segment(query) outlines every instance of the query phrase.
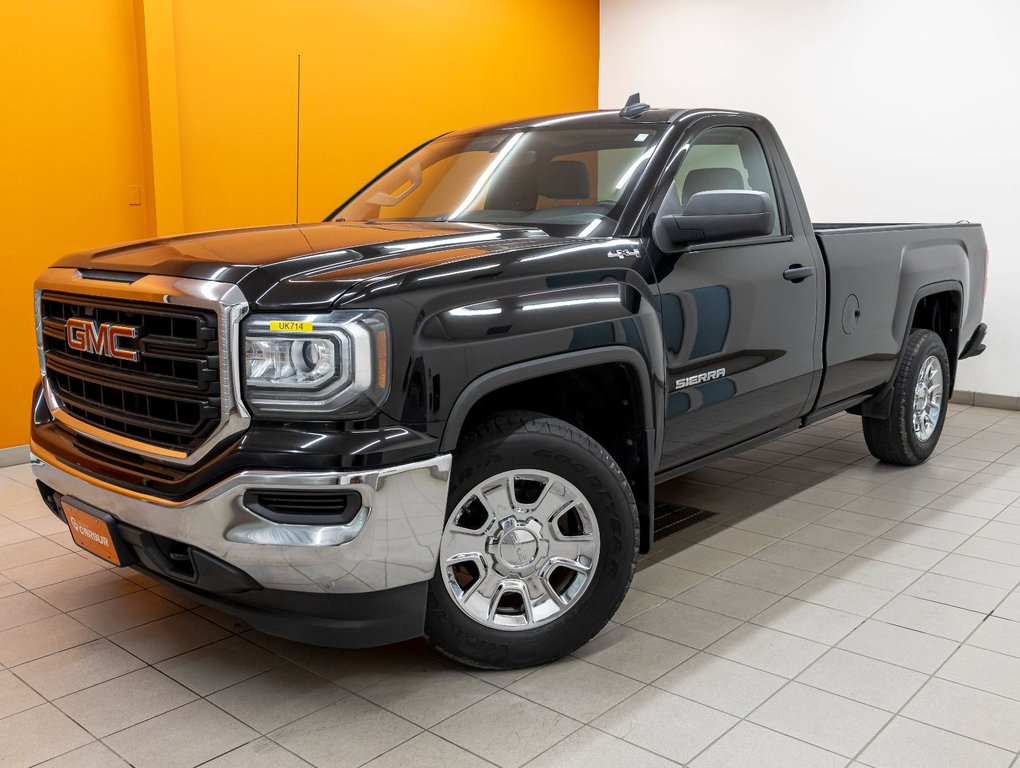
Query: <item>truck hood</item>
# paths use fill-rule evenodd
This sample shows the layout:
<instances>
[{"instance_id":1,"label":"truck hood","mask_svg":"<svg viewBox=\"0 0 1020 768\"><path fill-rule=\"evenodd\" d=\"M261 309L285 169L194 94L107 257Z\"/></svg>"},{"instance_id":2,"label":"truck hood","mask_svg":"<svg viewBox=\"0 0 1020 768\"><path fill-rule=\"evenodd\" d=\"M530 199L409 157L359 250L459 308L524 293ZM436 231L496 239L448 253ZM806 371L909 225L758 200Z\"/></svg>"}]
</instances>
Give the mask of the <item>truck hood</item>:
<instances>
[{"instance_id":1,"label":"truck hood","mask_svg":"<svg viewBox=\"0 0 1020 768\"><path fill-rule=\"evenodd\" d=\"M526 248L560 241L539 230L520 227L450 223L388 222L327 222L303 225L289 225L217 231L146 240L71 254L54 266L109 272L163 275L229 282L240 286L253 305L304 307L328 305L359 283L428 268L508 249Z\"/></svg>"}]
</instances>

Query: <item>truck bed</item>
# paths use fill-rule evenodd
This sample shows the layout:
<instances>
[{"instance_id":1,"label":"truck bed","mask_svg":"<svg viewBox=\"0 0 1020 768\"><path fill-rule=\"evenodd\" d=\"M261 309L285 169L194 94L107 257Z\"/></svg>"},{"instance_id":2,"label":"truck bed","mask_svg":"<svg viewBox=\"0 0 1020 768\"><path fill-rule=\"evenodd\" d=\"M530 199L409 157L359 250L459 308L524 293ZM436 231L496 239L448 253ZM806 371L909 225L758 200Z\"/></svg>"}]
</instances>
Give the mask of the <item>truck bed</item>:
<instances>
[{"instance_id":1,"label":"truck bed","mask_svg":"<svg viewBox=\"0 0 1020 768\"><path fill-rule=\"evenodd\" d=\"M956 357L978 326L982 314L986 248L983 232L979 224L861 223L815 223L814 229L827 268L828 298L825 349L826 370L817 406L824 407L880 388L891 379L919 296L942 291L955 292L959 297L960 330L956 348L950 355Z\"/></svg>"}]
</instances>

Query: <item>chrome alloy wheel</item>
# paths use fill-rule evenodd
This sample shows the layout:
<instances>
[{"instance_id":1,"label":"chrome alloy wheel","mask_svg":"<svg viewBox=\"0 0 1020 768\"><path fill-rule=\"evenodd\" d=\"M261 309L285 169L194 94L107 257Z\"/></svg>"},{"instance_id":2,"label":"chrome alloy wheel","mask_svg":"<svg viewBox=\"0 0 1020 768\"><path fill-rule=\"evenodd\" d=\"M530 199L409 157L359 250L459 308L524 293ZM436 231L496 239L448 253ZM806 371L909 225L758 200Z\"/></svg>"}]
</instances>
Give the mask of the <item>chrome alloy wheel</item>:
<instances>
[{"instance_id":1,"label":"chrome alloy wheel","mask_svg":"<svg viewBox=\"0 0 1020 768\"><path fill-rule=\"evenodd\" d=\"M912 415L913 429L915 435L919 441L924 442L931 438L939 421L943 400L943 373L941 364L937 356L931 355L926 358L921 367L915 387Z\"/></svg>"},{"instance_id":2,"label":"chrome alloy wheel","mask_svg":"<svg viewBox=\"0 0 1020 768\"><path fill-rule=\"evenodd\" d=\"M599 528L589 502L575 486L555 473L533 469L522 469L496 474L473 488L455 507L444 529L439 556L446 587L455 604L469 617L486 626L510 631L530 629L553 621L575 605L590 584L597 564L600 548Z\"/></svg>"}]
</instances>

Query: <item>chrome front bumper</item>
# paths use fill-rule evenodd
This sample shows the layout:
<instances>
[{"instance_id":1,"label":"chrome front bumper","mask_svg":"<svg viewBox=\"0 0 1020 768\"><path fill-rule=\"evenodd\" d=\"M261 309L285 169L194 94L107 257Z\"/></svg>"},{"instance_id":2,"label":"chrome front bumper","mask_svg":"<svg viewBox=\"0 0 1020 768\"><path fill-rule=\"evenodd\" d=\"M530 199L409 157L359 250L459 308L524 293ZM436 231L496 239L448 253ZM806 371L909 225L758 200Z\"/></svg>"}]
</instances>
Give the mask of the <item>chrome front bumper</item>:
<instances>
[{"instance_id":1,"label":"chrome front bumper","mask_svg":"<svg viewBox=\"0 0 1020 768\"><path fill-rule=\"evenodd\" d=\"M242 472L183 502L170 502L123 489L87 476L34 446L31 462L36 478L57 492L107 512L128 525L185 543L209 553L244 571L267 589L333 593L360 593L393 588L429 580L434 572L444 522L451 462L449 454L409 464L361 472L332 473ZM328 485L360 492L364 506L347 525L319 526L283 524L269 521L243 506L244 493L252 488L268 489L320 488Z\"/></svg>"}]
</instances>

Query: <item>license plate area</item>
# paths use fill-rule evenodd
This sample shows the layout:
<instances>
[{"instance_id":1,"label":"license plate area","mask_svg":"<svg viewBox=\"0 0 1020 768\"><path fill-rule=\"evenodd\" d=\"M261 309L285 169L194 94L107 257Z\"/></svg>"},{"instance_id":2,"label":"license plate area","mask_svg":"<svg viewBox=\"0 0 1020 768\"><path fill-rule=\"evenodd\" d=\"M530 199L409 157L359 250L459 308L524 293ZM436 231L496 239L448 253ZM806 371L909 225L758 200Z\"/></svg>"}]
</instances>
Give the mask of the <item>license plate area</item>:
<instances>
[{"instance_id":1,"label":"license plate area","mask_svg":"<svg viewBox=\"0 0 1020 768\"><path fill-rule=\"evenodd\" d=\"M127 565L134 560L130 550L125 544L119 534L116 520L110 515L73 499L61 498L60 505L73 539L81 548L102 559L117 566Z\"/></svg>"}]
</instances>

